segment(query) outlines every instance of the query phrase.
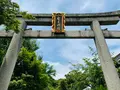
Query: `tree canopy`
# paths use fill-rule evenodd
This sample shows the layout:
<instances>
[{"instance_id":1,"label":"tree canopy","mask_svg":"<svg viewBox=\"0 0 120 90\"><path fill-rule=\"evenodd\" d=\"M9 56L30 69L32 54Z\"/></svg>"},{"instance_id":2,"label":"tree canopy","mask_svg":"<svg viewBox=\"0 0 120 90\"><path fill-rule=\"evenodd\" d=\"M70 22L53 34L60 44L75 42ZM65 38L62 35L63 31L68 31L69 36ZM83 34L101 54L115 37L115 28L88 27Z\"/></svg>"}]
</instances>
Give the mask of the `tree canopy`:
<instances>
[{"instance_id":1,"label":"tree canopy","mask_svg":"<svg viewBox=\"0 0 120 90\"><path fill-rule=\"evenodd\" d=\"M23 45L20 51L16 64L10 83L8 90L43 90L47 88L48 88L50 83L53 82L54 78L53 80L52 76L55 76L55 69L54 71L53 66L48 65L50 64L44 63L43 64L42 58L38 57L37 56L35 52L38 48L38 47L35 40L26 39L28 40L23 40ZM4 39L6 40L0 39L0 41L5 41L1 44L0 45L0 52L1 50L0 56L3 56L0 59L1 63L4 56L10 42L10 40ZM8 43L8 45L5 44Z\"/></svg>"},{"instance_id":2,"label":"tree canopy","mask_svg":"<svg viewBox=\"0 0 120 90\"><path fill-rule=\"evenodd\" d=\"M20 21L18 20L16 16L19 14L21 14L23 18L31 19L35 19L35 17L34 17L30 14L29 14L25 11L20 11L20 8L18 4L14 2L11 2L11 0L0 0L0 25L2 25L2 24L6 26L6 30L8 31L9 30L14 30L15 32L19 32L20 29L19 28Z\"/></svg>"},{"instance_id":3,"label":"tree canopy","mask_svg":"<svg viewBox=\"0 0 120 90\"><path fill-rule=\"evenodd\" d=\"M101 67L99 57L98 59L98 55L95 51L94 52L92 48L90 48L92 56L92 58L83 58L83 60L85 64L74 64L72 65L73 67L71 71L67 74L65 76L66 78L61 80L59 87L63 89L59 89L61 90L65 90L64 89L65 86L66 90L87 90L84 88L91 88L88 90L107 90L107 88L104 77ZM116 61L114 57L113 59L114 63L119 75L120 78L120 66Z\"/></svg>"}]
</instances>

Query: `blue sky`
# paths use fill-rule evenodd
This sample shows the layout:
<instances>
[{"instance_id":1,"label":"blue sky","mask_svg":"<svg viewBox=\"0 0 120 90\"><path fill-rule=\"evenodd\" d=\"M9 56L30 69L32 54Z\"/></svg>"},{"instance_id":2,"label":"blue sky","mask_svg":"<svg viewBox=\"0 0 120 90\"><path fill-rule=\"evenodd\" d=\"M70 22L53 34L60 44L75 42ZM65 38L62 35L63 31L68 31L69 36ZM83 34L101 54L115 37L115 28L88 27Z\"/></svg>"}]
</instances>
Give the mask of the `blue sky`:
<instances>
[{"instance_id":1,"label":"blue sky","mask_svg":"<svg viewBox=\"0 0 120 90\"><path fill-rule=\"evenodd\" d=\"M63 78L65 74L67 74L70 70L71 65L70 64L69 62L74 63L84 63L82 59L82 58L87 57L91 57L91 54L89 49L88 46L90 46L94 48L96 50L94 43L94 41L90 39L68 39L60 40L62 39L39 39L38 42L40 42L40 49L35 52L39 55L42 55L43 57L44 62L46 62L52 65L54 65L54 67L57 71L57 75L56 75L55 79ZM19 4L22 11L27 11L30 13L50 13L57 12L74 13L85 13L100 12L104 12L111 11L120 10L120 0L11 0L16 2ZM120 45L119 47L120 40L115 39L113 40L106 40L110 51L112 53L114 53L114 55L118 54L120 51ZM116 30L116 29L120 30L120 23L116 24L118 25L109 26L101 27L103 28L108 27L108 29L113 30L111 29ZM88 27L66 27L67 30L79 30L85 28L90 28ZM33 30L38 29L36 30L40 30L44 29L47 30L51 30L51 27L36 27L28 26L33 28Z\"/></svg>"}]
</instances>

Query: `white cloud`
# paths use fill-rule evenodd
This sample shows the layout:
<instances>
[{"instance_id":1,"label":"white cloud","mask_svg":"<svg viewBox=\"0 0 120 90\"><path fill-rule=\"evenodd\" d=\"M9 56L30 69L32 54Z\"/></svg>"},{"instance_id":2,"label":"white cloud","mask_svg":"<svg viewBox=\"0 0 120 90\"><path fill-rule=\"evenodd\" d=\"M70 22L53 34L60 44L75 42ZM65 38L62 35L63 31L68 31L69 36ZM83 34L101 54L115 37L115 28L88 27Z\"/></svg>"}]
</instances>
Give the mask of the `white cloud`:
<instances>
[{"instance_id":1,"label":"white cloud","mask_svg":"<svg viewBox=\"0 0 120 90\"><path fill-rule=\"evenodd\" d=\"M105 4L104 6L105 3L104 0L85 0L87 1L81 0L73 0L75 1L71 0L66 0L66 5L65 3L66 7L65 5L64 8L66 11L66 12L71 13L79 13L92 12L96 12L102 10L103 12L104 8Z\"/></svg>"},{"instance_id":2,"label":"white cloud","mask_svg":"<svg viewBox=\"0 0 120 90\"><path fill-rule=\"evenodd\" d=\"M64 0L48 0L47 2L44 0L38 0L40 1L36 0L32 1L34 0L20 0L22 1L18 0L11 0L15 2L16 2L20 5L20 9L23 11L28 11L30 13L47 13L58 12L59 11L58 8L61 4L63 1Z\"/></svg>"},{"instance_id":3,"label":"white cloud","mask_svg":"<svg viewBox=\"0 0 120 90\"><path fill-rule=\"evenodd\" d=\"M104 6L105 6L104 0L85 0L87 1L81 0L47 0L47 2L44 0L33 0L35 1L31 0L11 0L15 2L16 2L20 5L21 9L21 10L30 12L31 13L46 13L59 12L63 12L74 13L89 12L94 12L102 10L104 10Z\"/></svg>"},{"instance_id":4,"label":"white cloud","mask_svg":"<svg viewBox=\"0 0 120 90\"><path fill-rule=\"evenodd\" d=\"M83 40L79 40L73 39L75 40L70 39L72 40L66 40L66 45L65 43L64 48L63 46L60 52L62 57L63 57L69 61L69 62L74 63L79 63L83 64L84 63L82 59L83 58L87 57L91 57L91 54L89 53L91 53L88 47L89 46L96 48L95 47L93 41L94 40L85 40L81 39Z\"/></svg>"},{"instance_id":5,"label":"white cloud","mask_svg":"<svg viewBox=\"0 0 120 90\"><path fill-rule=\"evenodd\" d=\"M56 77L53 78L56 79L65 78L65 76L64 75L68 73L70 70L71 65L70 64L64 65L58 62L55 62L45 61L51 65L53 65L55 70L56 70Z\"/></svg>"},{"instance_id":6,"label":"white cloud","mask_svg":"<svg viewBox=\"0 0 120 90\"><path fill-rule=\"evenodd\" d=\"M82 59L82 58L87 57L91 57L91 53L88 47L89 46L95 49L93 50L96 50L96 48L93 40L84 40L86 39L82 40L84 39L80 40L74 40L76 39L72 40L66 40L66 44L64 44L64 47L62 47L60 52L62 57L63 57L69 61L69 62L74 63L80 63L84 64L83 60ZM120 53L120 49L119 45L120 41L119 39L110 39L112 40L108 39L110 40L107 39L106 41L110 52L112 52L110 53L114 55L112 56L118 55L116 54Z\"/></svg>"}]
</instances>

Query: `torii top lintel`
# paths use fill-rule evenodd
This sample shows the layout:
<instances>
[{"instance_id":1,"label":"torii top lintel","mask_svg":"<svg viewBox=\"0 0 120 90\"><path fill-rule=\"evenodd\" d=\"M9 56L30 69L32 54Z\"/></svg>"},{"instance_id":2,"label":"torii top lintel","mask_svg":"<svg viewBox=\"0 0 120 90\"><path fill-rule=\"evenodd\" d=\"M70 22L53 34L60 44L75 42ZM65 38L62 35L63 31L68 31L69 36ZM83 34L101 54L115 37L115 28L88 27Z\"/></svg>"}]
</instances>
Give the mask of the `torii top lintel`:
<instances>
[{"instance_id":1,"label":"torii top lintel","mask_svg":"<svg viewBox=\"0 0 120 90\"><path fill-rule=\"evenodd\" d=\"M97 20L99 21L101 25L110 25L117 24L119 20L120 14L120 10L111 12L95 13L83 13L81 14L77 13L65 14L66 19L64 20L66 20L66 24L64 25L69 26L78 26L83 25L81 26L87 25L91 25L91 22L96 19ZM52 14L48 14L43 13L39 14L32 14L35 18L36 16L36 20L27 20L26 18L25 22L26 21L28 25L36 25L47 26L51 26L52 24ZM21 15L17 15L18 19L19 18L23 17Z\"/></svg>"}]
</instances>

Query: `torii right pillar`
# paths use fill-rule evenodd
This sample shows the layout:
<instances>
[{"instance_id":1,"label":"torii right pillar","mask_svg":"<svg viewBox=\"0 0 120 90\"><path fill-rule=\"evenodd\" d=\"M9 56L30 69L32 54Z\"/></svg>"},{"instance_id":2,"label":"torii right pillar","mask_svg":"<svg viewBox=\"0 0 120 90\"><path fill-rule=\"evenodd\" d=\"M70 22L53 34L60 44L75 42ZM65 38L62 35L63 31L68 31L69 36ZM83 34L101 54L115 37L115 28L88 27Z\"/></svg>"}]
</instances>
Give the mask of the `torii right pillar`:
<instances>
[{"instance_id":1,"label":"torii right pillar","mask_svg":"<svg viewBox=\"0 0 120 90\"><path fill-rule=\"evenodd\" d=\"M92 22L92 23L91 27L94 32L95 37L94 41L95 39L95 42L97 49L100 60L100 61L102 68L102 69L104 76L107 86L108 90L120 90L120 80L116 69L114 65L114 63L112 59L107 45L103 34L101 29L99 21L95 20Z\"/></svg>"}]
</instances>

